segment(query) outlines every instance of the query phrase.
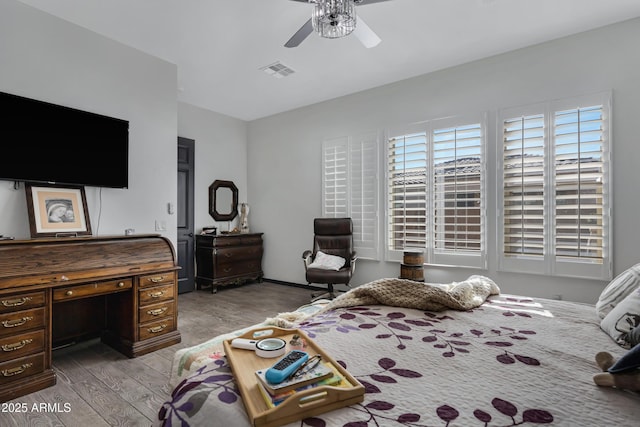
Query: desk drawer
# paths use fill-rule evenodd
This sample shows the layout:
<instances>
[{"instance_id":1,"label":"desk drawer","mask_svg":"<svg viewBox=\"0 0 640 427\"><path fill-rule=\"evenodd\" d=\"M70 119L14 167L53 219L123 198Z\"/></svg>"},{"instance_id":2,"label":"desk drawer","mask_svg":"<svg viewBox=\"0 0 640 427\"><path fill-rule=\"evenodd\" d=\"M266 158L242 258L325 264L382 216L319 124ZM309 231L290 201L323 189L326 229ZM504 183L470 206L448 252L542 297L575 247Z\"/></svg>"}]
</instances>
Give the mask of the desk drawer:
<instances>
[{"instance_id":1,"label":"desk drawer","mask_svg":"<svg viewBox=\"0 0 640 427\"><path fill-rule=\"evenodd\" d=\"M45 354L43 353L25 357L0 364L0 385L3 385L12 381L33 375L44 371L44 366Z\"/></svg>"},{"instance_id":2,"label":"desk drawer","mask_svg":"<svg viewBox=\"0 0 640 427\"><path fill-rule=\"evenodd\" d=\"M35 307L39 307L45 305L45 295L44 291L38 291L38 292L18 294L19 295L5 295L0 298L0 313L5 313Z\"/></svg>"},{"instance_id":3,"label":"desk drawer","mask_svg":"<svg viewBox=\"0 0 640 427\"><path fill-rule=\"evenodd\" d=\"M139 309L139 323L143 323L160 319L169 316L173 317L175 309L175 305L174 301L169 301L161 303L150 305L140 308Z\"/></svg>"},{"instance_id":4,"label":"desk drawer","mask_svg":"<svg viewBox=\"0 0 640 427\"><path fill-rule=\"evenodd\" d=\"M167 318L154 322L148 323L144 325L139 325L139 340L143 340L151 338L165 334L174 330L175 328L174 321L174 317L167 317Z\"/></svg>"},{"instance_id":5,"label":"desk drawer","mask_svg":"<svg viewBox=\"0 0 640 427\"><path fill-rule=\"evenodd\" d=\"M0 362L3 362L30 354L42 352L44 351L44 333L43 329L38 331L30 332L23 334L0 339Z\"/></svg>"},{"instance_id":6,"label":"desk drawer","mask_svg":"<svg viewBox=\"0 0 640 427\"><path fill-rule=\"evenodd\" d=\"M141 276L139 279L139 287L143 287L156 286L163 284L175 283L175 272L165 272L167 273L153 274L154 275Z\"/></svg>"},{"instance_id":7,"label":"desk drawer","mask_svg":"<svg viewBox=\"0 0 640 427\"><path fill-rule=\"evenodd\" d=\"M132 288L132 282L131 278L122 279L100 282L54 289L53 294L53 301L63 301L111 293Z\"/></svg>"},{"instance_id":8,"label":"desk drawer","mask_svg":"<svg viewBox=\"0 0 640 427\"><path fill-rule=\"evenodd\" d=\"M139 290L139 306L143 306L147 304L150 304L162 301L171 300L174 298L174 290L175 286L172 282L172 284L143 289Z\"/></svg>"},{"instance_id":9,"label":"desk drawer","mask_svg":"<svg viewBox=\"0 0 640 427\"><path fill-rule=\"evenodd\" d=\"M33 309L13 312L0 315L0 336L4 336L18 334L24 331L36 328L43 328L45 323L45 307Z\"/></svg>"}]
</instances>

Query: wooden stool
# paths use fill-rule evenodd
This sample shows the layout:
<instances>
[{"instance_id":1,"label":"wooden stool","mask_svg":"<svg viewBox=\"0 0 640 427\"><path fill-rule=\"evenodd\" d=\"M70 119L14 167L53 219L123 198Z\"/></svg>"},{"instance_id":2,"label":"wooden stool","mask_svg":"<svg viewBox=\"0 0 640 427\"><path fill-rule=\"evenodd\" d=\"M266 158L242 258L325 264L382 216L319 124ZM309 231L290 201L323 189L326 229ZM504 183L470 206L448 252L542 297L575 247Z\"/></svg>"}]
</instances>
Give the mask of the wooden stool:
<instances>
[{"instance_id":1,"label":"wooden stool","mask_svg":"<svg viewBox=\"0 0 640 427\"><path fill-rule=\"evenodd\" d=\"M408 249L404 251L403 262L401 265L401 273L400 278L423 282L424 282L424 259L423 250L419 249Z\"/></svg>"}]
</instances>

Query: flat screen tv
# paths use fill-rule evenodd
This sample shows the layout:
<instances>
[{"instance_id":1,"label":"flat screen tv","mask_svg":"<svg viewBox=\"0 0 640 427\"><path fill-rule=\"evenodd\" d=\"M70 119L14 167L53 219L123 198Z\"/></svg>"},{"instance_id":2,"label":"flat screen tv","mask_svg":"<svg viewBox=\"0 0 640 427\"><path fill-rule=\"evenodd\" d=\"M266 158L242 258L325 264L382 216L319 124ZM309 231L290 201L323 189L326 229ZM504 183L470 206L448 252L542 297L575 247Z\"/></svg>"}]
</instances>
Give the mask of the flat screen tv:
<instances>
[{"instance_id":1,"label":"flat screen tv","mask_svg":"<svg viewBox=\"0 0 640 427\"><path fill-rule=\"evenodd\" d=\"M128 121L6 93L0 92L0 143L2 148L0 158L0 180L118 188L128 188Z\"/></svg>"}]
</instances>

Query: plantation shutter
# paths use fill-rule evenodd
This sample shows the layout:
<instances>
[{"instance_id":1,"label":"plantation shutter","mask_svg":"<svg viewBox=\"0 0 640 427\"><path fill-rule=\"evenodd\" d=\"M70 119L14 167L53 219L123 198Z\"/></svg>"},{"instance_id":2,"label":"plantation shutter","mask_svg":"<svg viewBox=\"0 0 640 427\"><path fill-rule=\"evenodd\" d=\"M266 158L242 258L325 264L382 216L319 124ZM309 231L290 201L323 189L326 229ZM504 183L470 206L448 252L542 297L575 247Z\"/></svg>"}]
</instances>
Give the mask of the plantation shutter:
<instances>
[{"instance_id":1,"label":"plantation shutter","mask_svg":"<svg viewBox=\"0 0 640 427\"><path fill-rule=\"evenodd\" d=\"M604 139L603 105L559 111L554 114L555 188L555 256L577 259L587 259L599 263L603 262L603 245L604 231L603 227L604 195L603 177L604 173Z\"/></svg>"},{"instance_id":2,"label":"plantation shutter","mask_svg":"<svg viewBox=\"0 0 640 427\"><path fill-rule=\"evenodd\" d=\"M394 251L401 251L407 248L425 248L427 244L427 138L426 131L406 135L392 136L388 139L387 157L388 161L388 216L388 249Z\"/></svg>"},{"instance_id":3,"label":"plantation shutter","mask_svg":"<svg viewBox=\"0 0 640 427\"><path fill-rule=\"evenodd\" d=\"M503 204L504 255L523 255L542 256L544 252L544 181L545 129L544 114L540 114L506 119L503 123Z\"/></svg>"},{"instance_id":4,"label":"plantation shutter","mask_svg":"<svg viewBox=\"0 0 640 427\"><path fill-rule=\"evenodd\" d=\"M378 177L377 171L378 165L378 136L376 132L360 135L352 138L350 146L351 207L350 214L353 222L354 232L354 244L359 258L368 258L375 259L379 258L378 249Z\"/></svg>"},{"instance_id":5,"label":"plantation shutter","mask_svg":"<svg viewBox=\"0 0 640 427\"><path fill-rule=\"evenodd\" d=\"M499 194L499 223L503 226L498 230L503 250L499 257L500 270L597 279L610 279L612 274L611 253L610 176L610 147L609 132L611 93L607 92L512 109L500 113L503 142L499 180L502 190Z\"/></svg>"},{"instance_id":6,"label":"plantation shutter","mask_svg":"<svg viewBox=\"0 0 640 427\"><path fill-rule=\"evenodd\" d=\"M483 164L482 153L482 128L480 123L469 125L437 129L433 131L433 198L434 252L479 252L482 248L482 220L483 216L482 177Z\"/></svg>"},{"instance_id":7,"label":"plantation shutter","mask_svg":"<svg viewBox=\"0 0 640 427\"><path fill-rule=\"evenodd\" d=\"M348 138L341 138L332 140L325 141L323 145L323 216L335 218L338 217L348 217Z\"/></svg>"},{"instance_id":8,"label":"plantation shutter","mask_svg":"<svg viewBox=\"0 0 640 427\"><path fill-rule=\"evenodd\" d=\"M335 139L323 142L323 217L352 217L354 246L359 258L379 259L378 235L378 176L377 172L378 162L378 136L376 131L355 136Z\"/></svg>"}]
</instances>

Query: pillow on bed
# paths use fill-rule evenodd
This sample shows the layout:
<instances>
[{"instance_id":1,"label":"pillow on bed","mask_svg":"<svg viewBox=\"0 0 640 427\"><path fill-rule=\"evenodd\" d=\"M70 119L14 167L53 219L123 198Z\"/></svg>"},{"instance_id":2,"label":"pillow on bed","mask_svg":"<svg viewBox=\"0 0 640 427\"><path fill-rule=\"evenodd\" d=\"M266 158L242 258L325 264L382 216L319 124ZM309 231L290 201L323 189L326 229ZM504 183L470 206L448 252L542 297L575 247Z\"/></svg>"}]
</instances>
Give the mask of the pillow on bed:
<instances>
[{"instance_id":1,"label":"pillow on bed","mask_svg":"<svg viewBox=\"0 0 640 427\"><path fill-rule=\"evenodd\" d=\"M326 254L320 251L317 251L314 261L307 268L313 268L329 270L333 270L337 271L345 265L346 261L344 258L337 256Z\"/></svg>"},{"instance_id":2,"label":"pillow on bed","mask_svg":"<svg viewBox=\"0 0 640 427\"><path fill-rule=\"evenodd\" d=\"M601 328L611 336L617 343L625 348L630 348L632 339L631 333L640 325L640 288L638 288L613 308L605 317L601 322Z\"/></svg>"},{"instance_id":3,"label":"pillow on bed","mask_svg":"<svg viewBox=\"0 0 640 427\"><path fill-rule=\"evenodd\" d=\"M636 289L640 288L640 263L638 263L617 276L612 280L602 292L596 305L596 312L601 319L602 319L619 303Z\"/></svg>"}]
</instances>

